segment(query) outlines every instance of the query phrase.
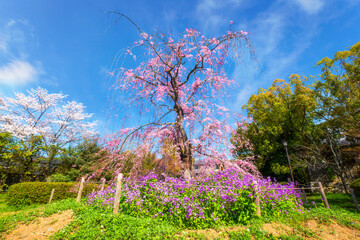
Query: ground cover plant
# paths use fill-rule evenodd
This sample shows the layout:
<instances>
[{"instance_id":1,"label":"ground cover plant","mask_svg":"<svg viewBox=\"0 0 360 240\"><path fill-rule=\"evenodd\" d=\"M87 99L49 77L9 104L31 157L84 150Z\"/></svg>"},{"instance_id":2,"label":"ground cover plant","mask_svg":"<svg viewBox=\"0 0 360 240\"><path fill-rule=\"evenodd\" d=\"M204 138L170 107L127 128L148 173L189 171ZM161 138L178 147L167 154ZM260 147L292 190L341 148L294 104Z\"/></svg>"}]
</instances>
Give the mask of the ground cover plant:
<instances>
[{"instance_id":1,"label":"ground cover plant","mask_svg":"<svg viewBox=\"0 0 360 240\"><path fill-rule=\"evenodd\" d=\"M347 204L348 195L342 194L327 194L331 209L324 208L319 198L319 194L308 194L309 204L305 204L306 209L303 213L296 211L274 216L264 216L260 218L250 220L247 225L239 224L231 226L218 225L211 229L197 230L189 230L173 224L167 221L144 216L140 216L136 217L121 213L114 215L110 212L87 204L82 204L76 203L74 199L61 200L48 205L31 205L20 207L9 206L4 203L5 194L0 194L0 239L5 239L11 231L22 224L29 224L40 217L46 217L71 209L73 219L71 223L55 233L49 239L247 239L327 239L320 235L321 228L330 227L332 223L336 223L344 227L350 231L357 231L359 234L360 224L360 214L355 212L355 208L347 210L343 209ZM320 230L314 230L308 222L315 221L320 224ZM278 227L288 231L279 231L278 235L273 230ZM337 233L333 231L333 239L336 239ZM347 236L341 236L346 239ZM314 201L315 205L310 202Z\"/></svg>"},{"instance_id":2,"label":"ground cover plant","mask_svg":"<svg viewBox=\"0 0 360 240\"><path fill-rule=\"evenodd\" d=\"M11 206L7 205L5 201L6 194L1 192L0 197L0 234L6 231L13 229L18 222L22 222L31 221L35 219L39 216L39 209L42 209L43 205L38 204L26 205L21 207Z\"/></svg>"},{"instance_id":3,"label":"ground cover plant","mask_svg":"<svg viewBox=\"0 0 360 240\"><path fill-rule=\"evenodd\" d=\"M120 201L120 211L125 214L136 217L143 216L155 218L171 222L176 225L188 228L206 228L218 225L244 224L248 223L251 219L256 218L256 207L254 200L256 195L254 187L258 186L262 216L273 216L290 213L288 211L296 211L303 212L302 202L300 194L292 183L281 185L269 178L265 179L257 179L250 175L245 175L237 169L227 169L227 170L213 174L203 178L188 181L178 178L169 177L161 181L158 175L152 173L140 179L140 181L131 182L130 179L125 179L122 194ZM95 206L107 210L112 210L115 191L115 186L113 185L103 191L94 192L88 195L88 205Z\"/></svg>"}]
</instances>

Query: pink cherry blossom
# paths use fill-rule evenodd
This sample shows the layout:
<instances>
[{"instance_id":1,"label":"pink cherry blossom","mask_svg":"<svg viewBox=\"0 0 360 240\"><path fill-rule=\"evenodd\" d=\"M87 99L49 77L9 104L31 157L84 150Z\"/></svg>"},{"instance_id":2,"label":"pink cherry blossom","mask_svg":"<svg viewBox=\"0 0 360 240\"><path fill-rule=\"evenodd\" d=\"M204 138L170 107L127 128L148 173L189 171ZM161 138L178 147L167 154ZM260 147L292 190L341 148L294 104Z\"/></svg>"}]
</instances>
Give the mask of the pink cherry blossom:
<instances>
[{"instance_id":1,"label":"pink cherry blossom","mask_svg":"<svg viewBox=\"0 0 360 240\"><path fill-rule=\"evenodd\" d=\"M124 68L119 68L114 75L114 90L117 95L132 104L132 110L138 109L150 121L136 126L123 129L115 134L107 136L105 140L106 146L104 150L111 153L104 160L104 166L113 168L114 173L120 172L127 161L132 161L131 175L137 175L141 171L143 159L153 153L158 161L167 161L174 158L180 164L183 171L188 170L193 171L193 161L204 161L208 166L223 162L227 166L232 166L236 163L230 163L232 146L230 137L236 129L236 125L231 126L228 122L230 115L229 110L212 102L217 98L224 96L228 87L235 82L228 78L225 69L226 60L230 58L229 52L238 52L242 50L238 48L243 41L245 47L248 41L245 34L238 32L232 32L217 38L213 37L208 38L193 29L186 29L185 33L178 39L169 34L157 33L152 35L141 32L142 37L146 44L137 44L133 47L141 47L145 53L146 58L136 66L128 69Z\"/></svg>"}]
</instances>

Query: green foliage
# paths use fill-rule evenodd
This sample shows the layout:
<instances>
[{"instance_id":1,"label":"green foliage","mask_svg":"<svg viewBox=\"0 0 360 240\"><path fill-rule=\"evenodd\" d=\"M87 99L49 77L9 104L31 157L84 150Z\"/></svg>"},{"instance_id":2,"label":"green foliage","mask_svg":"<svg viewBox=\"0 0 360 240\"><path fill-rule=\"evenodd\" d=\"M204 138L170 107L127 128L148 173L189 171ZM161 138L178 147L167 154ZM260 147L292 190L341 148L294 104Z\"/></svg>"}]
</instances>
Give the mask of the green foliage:
<instances>
[{"instance_id":1,"label":"green foliage","mask_svg":"<svg viewBox=\"0 0 360 240\"><path fill-rule=\"evenodd\" d=\"M321 80L316 81L315 90L319 105L317 117L321 120L326 121L328 126L334 132L336 128L340 130L335 132L345 135L347 139L353 142L360 138L360 86L359 82L360 76L360 42L358 42L347 50L337 52L332 59L326 57L317 63L317 65L322 67Z\"/></svg>"},{"instance_id":2,"label":"green foliage","mask_svg":"<svg viewBox=\"0 0 360 240\"><path fill-rule=\"evenodd\" d=\"M355 180L350 184L350 189L351 187L354 191L356 195L360 196L360 178L359 178Z\"/></svg>"},{"instance_id":3,"label":"green foliage","mask_svg":"<svg viewBox=\"0 0 360 240\"><path fill-rule=\"evenodd\" d=\"M5 194L0 194L0 212L8 212L9 214L0 214L0 239L3 234L15 228L17 223L23 222L27 223L41 216L48 216L68 209L72 209L74 216L74 220L67 226L53 235L50 239L284 239L290 240L314 238L320 237L313 230L307 229L305 223L311 220L315 220L319 223L327 223L335 222L341 225L354 229L359 230L360 214L356 213L353 204L352 209L344 210L350 202L348 195L340 194L327 194L331 209L327 209L321 206L320 194L312 194L307 197L312 200L316 201L315 208L310 202L309 210L302 214L297 212L293 212L276 216L268 217L264 216L251 222L251 225L236 227L228 227L220 226L214 229L195 231L189 231L160 220L144 217L133 217L122 214L115 215L90 206L77 203L72 199L67 199L44 205L31 205L15 209L11 206L5 205L3 201ZM266 223L272 223L285 225L293 229L290 233L284 234L276 237L262 229L262 225ZM18 211L15 213L9 213L14 211ZM213 236L214 232L218 236Z\"/></svg>"},{"instance_id":4,"label":"green foliage","mask_svg":"<svg viewBox=\"0 0 360 240\"><path fill-rule=\"evenodd\" d=\"M77 197L78 184L71 183L49 182L26 182L22 183L11 185L8 191L6 196L6 200L7 204L11 205L18 206L36 203L48 203L52 189L55 189L53 200L54 201L62 199L73 198ZM99 188L100 186L96 184L89 183L85 185L82 194L84 196Z\"/></svg>"},{"instance_id":5,"label":"green foliage","mask_svg":"<svg viewBox=\"0 0 360 240\"><path fill-rule=\"evenodd\" d=\"M1 161L0 172L7 174L18 174L23 176L23 179L31 179L35 172L41 172L40 163L44 164L44 158L42 155L44 149L43 140L41 136L33 136L28 138L24 140L17 139L13 137L8 133L0 133L0 157Z\"/></svg>"},{"instance_id":6,"label":"green foliage","mask_svg":"<svg viewBox=\"0 0 360 240\"><path fill-rule=\"evenodd\" d=\"M0 173L0 193L5 190L3 189L9 186L7 185L6 182L7 175L5 173L1 172Z\"/></svg>"},{"instance_id":7,"label":"green foliage","mask_svg":"<svg viewBox=\"0 0 360 240\"><path fill-rule=\"evenodd\" d=\"M173 239L174 233L178 230L175 226L150 218L145 218L141 217L137 218L122 214L116 215L88 207L84 207L76 212L77 217L75 221L71 222L66 228L56 234L52 239L165 239Z\"/></svg>"},{"instance_id":8,"label":"green foliage","mask_svg":"<svg viewBox=\"0 0 360 240\"><path fill-rule=\"evenodd\" d=\"M74 146L70 146L67 148L62 148L57 145L46 145L41 136L32 136L22 140L15 138L8 133L0 133L0 174L3 173L7 176L12 175L18 176L17 181L44 181L46 177L55 174L63 174L63 178L59 175L50 176L50 181L61 181L65 182L74 181L80 176L93 173L95 167L104 153L101 152L101 147L96 139L86 139Z\"/></svg>"},{"instance_id":9,"label":"green foliage","mask_svg":"<svg viewBox=\"0 0 360 240\"><path fill-rule=\"evenodd\" d=\"M72 199L63 200L55 202L51 204L43 205L45 204L36 204L17 206L10 206L5 203L5 198L6 194L0 194L0 240L3 232L10 231L15 228L16 228L16 224L22 222L29 222L34 220L41 216L47 216L69 209L76 211L76 209L80 208L81 204L77 203ZM2 216L1 212L8 213L3 215Z\"/></svg>"},{"instance_id":10,"label":"green foliage","mask_svg":"<svg viewBox=\"0 0 360 240\"><path fill-rule=\"evenodd\" d=\"M96 138L90 139L85 139L80 143L74 147L71 146L61 151L58 157L58 161L61 163L56 170L56 173L61 174L68 177L71 181L75 181L79 176L84 176L88 174L91 174L98 169L101 163L100 159L107 153L101 151L101 146ZM107 178L112 178L111 173L107 173L111 176L106 175Z\"/></svg>"},{"instance_id":11,"label":"green foliage","mask_svg":"<svg viewBox=\"0 0 360 240\"><path fill-rule=\"evenodd\" d=\"M347 194L337 193L326 193L326 196L331 209L328 211L324 211L325 207L320 194L318 193L313 193L307 196L308 202L305 206L310 210L310 213L314 213L308 217L308 213L306 216L309 218L314 218L315 214L320 220L321 214L319 213L324 212L322 215L327 219L332 219L338 222L342 223L346 226L352 226L351 222L355 221L360 221L360 214L357 212L351 195ZM360 225L356 227L360 230Z\"/></svg>"},{"instance_id":12,"label":"green foliage","mask_svg":"<svg viewBox=\"0 0 360 240\"><path fill-rule=\"evenodd\" d=\"M136 217L152 217L166 221L178 226L193 229L203 229L215 226L238 224L247 224L252 220L258 218L256 214L256 206L254 200L254 179L248 175L241 175L239 170L232 169L223 171L216 174L210 175L203 179L193 180L189 182L181 179L173 178L169 178L165 181L159 180L157 175L151 174L144 177L140 183L125 182L119 202L119 212ZM303 211L302 205L298 198L298 193L290 184L284 186L272 183L270 179L263 180L257 178L257 182L260 198L261 211L263 216L281 215L285 212L292 211ZM88 204L94 206L112 211L114 204L115 185L102 191L88 196Z\"/></svg>"},{"instance_id":13,"label":"green foliage","mask_svg":"<svg viewBox=\"0 0 360 240\"><path fill-rule=\"evenodd\" d=\"M277 175L281 175L290 173L290 170L288 166L280 165L279 163L275 163L271 165L271 168L272 172L276 174Z\"/></svg>"},{"instance_id":14,"label":"green foliage","mask_svg":"<svg viewBox=\"0 0 360 240\"><path fill-rule=\"evenodd\" d=\"M360 76L360 41L345 51L340 51L336 53L332 59L325 57L316 64L321 67L321 72L320 79L316 80L314 90L318 106L315 112L316 120L322 123L318 125L321 138L314 136L316 146L311 148L318 150L311 155L318 155L314 160L319 160L324 163L332 169L333 173L337 175L341 180L346 192L348 192L347 184L348 176L345 171L344 160L341 151L340 139L346 138L346 140L352 144L356 144L360 138L360 86L359 82ZM326 143L322 142L326 138Z\"/></svg>"},{"instance_id":15,"label":"green foliage","mask_svg":"<svg viewBox=\"0 0 360 240\"><path fill-rule=\"evenodd\" d=\"M284 147L281 142L287 140L291 164L294 169L296 179L306 181L307 175L305 171L306 166L325 165L330 168L333 174L340 178L346 191L347 174L345 173L344 160L341 152L340 139L344 138L355 146L360 139L360 86L359 82L360 76L360 41L347 50L337 52L332 59L325 57L316 64L321 67L321 76L310 85L305 85L306 78L301 78L297 75L290 76L288 83L283 80L275 80L269 89L259 89L258 93L251 96L247 104L243 106L252 121L243 129L238 129L237 133L249 140L254 156L258 156L256 163L263 175L277 176L281 181L289 177L286 173L287 160ZM236 156L243 156L247 151L236 146Z\"/></svg>"},{"instance_id":16,"label":"green foliage","mask_svg":"<svg viewBox=\"0 0 360 240\"><path fill-rule=\"evenodd\" d=\"M287 141L290 154L290 161L294 164L296 152L295 146L303 143L305 135L310 132L313 126L313 112L317 104L310 86L305 85L306 79L296 75L291 75L288 82L278 79L273 82L272 86L267 89L259 89L258 94L251 96L247 104L243 106L252 122L247 125L247 129L241 133L249 140L253 147L253 154L258 157L256 163L260 171L265 175L276 176L281 179L286 179L289 173L287 160L283 140ZM239 152L243 149L237 149Z\"/></svg>"},{"instance_id":17,"label":"green foliage","mask_svg":"<svg viewBox=\"0 0 360 240\"><path fill-rule=\"evenodd\" d=\"M71 182L72 179L68 176L58 173L52 175L47 178L47 182Z\"/></svg>"}]
</instances>

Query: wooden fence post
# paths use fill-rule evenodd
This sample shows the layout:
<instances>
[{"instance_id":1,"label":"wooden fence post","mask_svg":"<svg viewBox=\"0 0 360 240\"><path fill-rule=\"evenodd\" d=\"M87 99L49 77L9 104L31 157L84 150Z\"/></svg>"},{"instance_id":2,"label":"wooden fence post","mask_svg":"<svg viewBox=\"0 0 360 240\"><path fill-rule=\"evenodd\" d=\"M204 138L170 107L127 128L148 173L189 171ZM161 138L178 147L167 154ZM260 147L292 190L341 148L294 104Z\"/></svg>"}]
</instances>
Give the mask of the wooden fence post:
<instances>
[{"instance_id":1,"label":"wooden fence post","mask_svg":"<svg viewBox=\"0 0 360 240\"><path fill-rule=\"evenodd\" d=\"M52 203L50 202L52 201L55 189L52 189L49 201L48 203Z\"/></svg>"},{"instance_id":2,"label":"wooden fence post","mask_svg":"<svg viewBox=\"0 0 360 240\"><path fill-rule=\"evenodd\" d=\"M357 210L358 211L360 211L359 206L357 201L356 196L352 188L350 188L350 190L354 203Z\"/></svg>"},{"instance_id":3,"label":"wooden fence post","mask_svg":"<svg viewBox=\"0 0 360 240\"><path fill-rule=\"evenodd\" d=\"M327 200L323 187L321 182L318 182L318 183L320 190L321 195L325 205L325 207L330 209L330 207Z\"/></svg>"},{"instance_id":4,"label":"wooden fence post","mask_svg":"<svg viewBox=\"0 0 360 240\"><path fill-rule=\"evenodd\" d=\"M260 201L260 198L258 188L257 182L256 181L254 185L255 195L255 200L256 210L256 214L257 216L261 217Z\"/></svg>"},{"instance_id":5,"label":"wooden fence post","mask_svg":"<svg viewBox=\"0 0 360 240\"><path fill-rule=\"evenodd\" d=\"M105 182L107 180L103 179L102 182L100 191L103 191L104 190Z\"/></svg>"},{"instance_id":6,"label":"wooden fence post","mask_svg":"<svg viewBox=\"0 0 360 240\"><path fill-rule=\"evenodd\" d=\"M114 215L118 213L119 209L119 205L121 193L122 183L123 175L124 174L120 173L118 175L116 187L116 192L114 200L114 206L113 213Z\"/></svg>"},{"instance_id":7,"label":"wooden fence post","mask_svg":"<svg viewBox=\"0 0 360 240\"><path fill-rule=\"evenodd\" d=\"M308 202L306 194L304 187L301 188L301 189L303 196L303 198L304 202Z\"/></svg>"},{"instance_id":8,"label":"wooden fence post","mask_svg":"<svg viewBox=\"0 0 360 240\"><path fill-rule=\"evenodd\" d=\"M77 199L78 200L76 200L79 204L81 200L81 197L84 185L85 178L83 177L82 176L81 181L79 188Z\"/></svg>"}]
</instances>

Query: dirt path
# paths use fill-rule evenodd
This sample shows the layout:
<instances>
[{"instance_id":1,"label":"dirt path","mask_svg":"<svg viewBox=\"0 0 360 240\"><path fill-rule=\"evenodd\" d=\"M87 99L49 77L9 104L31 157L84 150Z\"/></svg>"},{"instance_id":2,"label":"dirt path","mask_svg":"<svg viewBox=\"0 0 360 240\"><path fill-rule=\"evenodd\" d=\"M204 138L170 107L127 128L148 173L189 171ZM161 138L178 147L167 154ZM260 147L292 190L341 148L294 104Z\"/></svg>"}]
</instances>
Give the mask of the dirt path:
<instances>
[{"instance_id":1,"label":"dirt path","mask_svg":"<svg viewBox=\"0 0 360 240\"><path fill-rule=\"evenodd\" d=\"M38 240L44 240L49 238L53 234L57 231L61 229L71 222L73 218L71 210L68 210L58 214L54 214L46 218L42 217L39 218L35 221L28 224L24 223L17 226L17 228L8 234L4 236L5 239L14 240L20 239L33 240L37 239Z\"/></svg>"},{"instance_id":2,"label":"dirt path","mask_svg":"<svg viewBox=\"0 0 360 240\"><path fill-rule=\"evenodd\" d=\"M360 231L355 229L340 225L336 222L332 222L328 224L321 224L315 221L316 220L312 220L303 223L301 227L306 230L299 231L298 229L279 223L267 223L260 227L263 231L276 237L283 235L296 235L300 236L304 239L313 240L355 240L360 239ZM241 232L246 231L247 227L241 226L243 227L238 226L236 227L228 227L215 230L214 229L198 230L193 230L183 231L182 234L189 234L193 233L205 235L207 239L219 238L224 240L228 239L226 232Z\"/></svg>"},{"instance_id":3,"label":"dirt path","mask_svg":"<svg viewBox=\"0 0 360 240\"><path fill-rule=\"evenodd\" d=\"M295 228L279 223L269 223L265 224L260 228L264 231L276 237L283 235L298 235L305 239L313 240L317 239L330 240L351 240L360 239L360 231L355 229L340 225L334 221L326 224L320 223L314 220L310 220ZM72 211L68 210L61 213L52 215L48 217L41 217L34 221L29 223L23 223L18 225L16 229L4 236L6 239L13 240L17 239L38 240L42 240L49 239L50 236L70 223L73 220ZM188 230L184 231L179 235L187 235L191 238L191 233L201 234L202 235L209 239L219 238L222 239L228 239L227 232L241 232L246 231L247 227L243 226L234 226L232 227L228 227L216 229L194 230Z\"/></svg>"},{"instance_id":4,"label":"dirt path","mask_svg":"<svg viewBox=\"0 0 360 240\"><path fill-rule=\"evenodd\" d=\"M320 239L329 240L337 239L338 240L350 240L360 239L360 231L355 229L349 228L345 226L339 225L339 224L335 222L331 222L330 224L320 224L314 220L307 221L309 222L304 223L304 227L305 227L316 234Z\"/></svg>"}]
</instances>

